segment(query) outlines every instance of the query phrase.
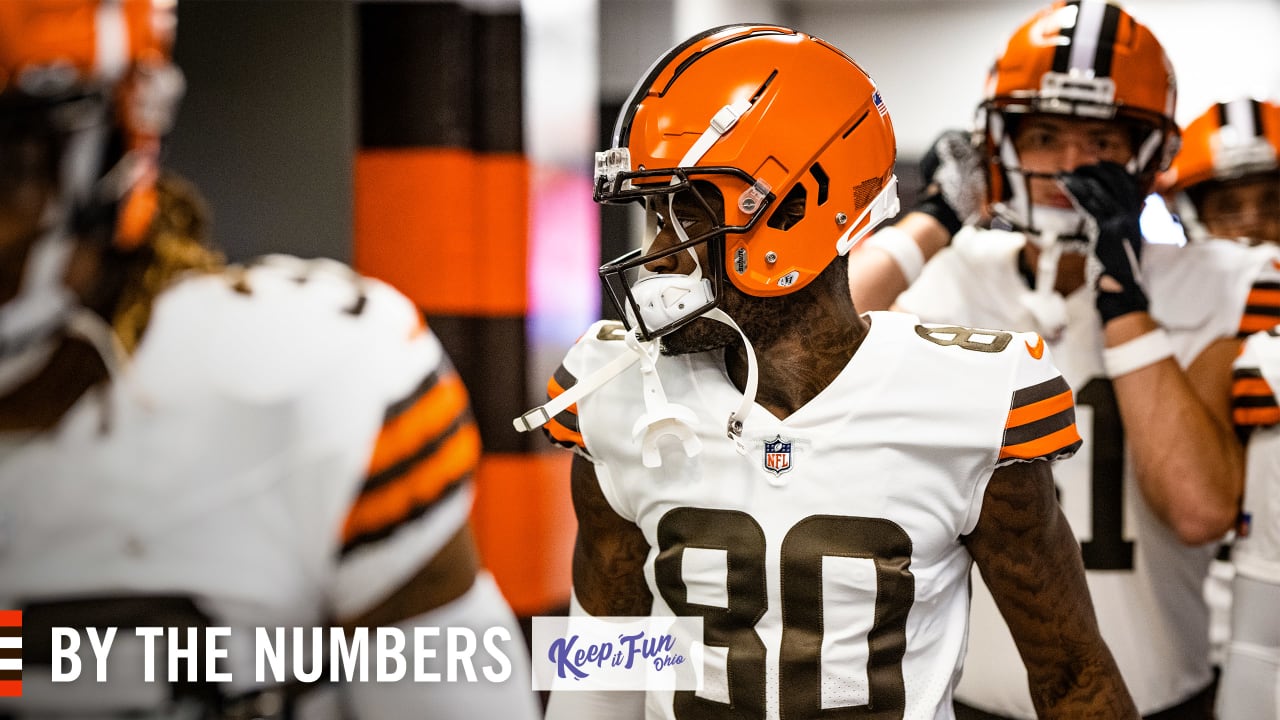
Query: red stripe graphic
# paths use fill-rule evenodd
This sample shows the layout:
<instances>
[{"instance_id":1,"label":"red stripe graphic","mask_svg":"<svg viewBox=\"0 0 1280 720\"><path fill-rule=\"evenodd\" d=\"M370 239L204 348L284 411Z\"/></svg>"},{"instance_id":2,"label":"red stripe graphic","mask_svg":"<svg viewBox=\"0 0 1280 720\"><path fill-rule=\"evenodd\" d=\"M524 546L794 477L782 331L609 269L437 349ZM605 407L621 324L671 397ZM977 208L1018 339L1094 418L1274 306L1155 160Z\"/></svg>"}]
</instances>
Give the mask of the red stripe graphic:
<instances>
[{"instance_id":1,"label":"red stripe graphic","mask_svg":"<svg viewBox=\"0 0 1280 720\"><path fill-rule=\"evenodd\" d=\"M22 693L21 671L19 671L18 679L0 679L0 697L20 697ZM0 610L0 628L16 628L20 632L22 624L22 612L18 610ZM13 636L7 632L5 636ZM21 660L20 653L17 659Z\"/></svg>"}]
</instances>

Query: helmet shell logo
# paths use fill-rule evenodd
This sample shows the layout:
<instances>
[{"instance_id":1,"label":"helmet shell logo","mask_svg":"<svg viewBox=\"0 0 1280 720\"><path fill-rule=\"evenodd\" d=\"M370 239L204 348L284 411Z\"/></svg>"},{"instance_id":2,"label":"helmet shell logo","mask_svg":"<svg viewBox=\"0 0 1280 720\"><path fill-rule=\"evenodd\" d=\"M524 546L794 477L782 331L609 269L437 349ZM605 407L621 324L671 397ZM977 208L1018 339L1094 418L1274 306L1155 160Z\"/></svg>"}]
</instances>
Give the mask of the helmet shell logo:
<instances>
[{"instance_id":1,"label":"helmet shell logo","mask_svg":"<svg viewBox=\"0 0 1280 720\"><path fill-rule=\"evenodd\" d=\"M778 434L775 439L764 443L764 469L778 477L792 468L792 443L782 439Z\"/></svg>"},{"instance_id":2,"label":"helmet shell logo","mask_svg":"<svg viewBox=\"0 0 1280 720\"><path fill-rule=\"evenodd\" d=\"M735 271L740 275L746 273L748 262L747 252L746 248L738 248L735 253L734 262Z\"/></svg>"}]
</instances>

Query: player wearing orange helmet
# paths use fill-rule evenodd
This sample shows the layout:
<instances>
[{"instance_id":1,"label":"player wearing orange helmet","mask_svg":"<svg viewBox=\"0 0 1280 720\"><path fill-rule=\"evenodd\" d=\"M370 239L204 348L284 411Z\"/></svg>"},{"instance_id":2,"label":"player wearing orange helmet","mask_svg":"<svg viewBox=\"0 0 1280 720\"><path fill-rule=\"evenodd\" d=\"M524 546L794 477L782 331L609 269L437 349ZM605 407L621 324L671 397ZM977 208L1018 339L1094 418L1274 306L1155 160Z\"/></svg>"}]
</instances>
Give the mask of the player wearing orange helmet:
<instances>
[{"instance_id":1,"label":"player wearing orange helmet","mask_svg":"<svg viewBox=\"0 0 1280 720\"><path fill-rule=\"evenodd\" d=\"M552 440L576 451L571 479L579 526L574 561L574 613L580 616L696 616L702 618L706 648L701 690L652 689L646 696L600 692L552 692L548 718L762 718L835 716L950 717L950 699L966 637L970 567L976 563L1006 605L1045 715L1133 717L1135 711L1096 628L1075 545L1053 499L1048 460L1070 455L1077 446L1072 397L1036 335L929 326L904 313L857 314L848 291L846 254L897 208L894 136L887 109L872 80L846 54L817 38L778 26L734 25L707 30L664 54L636 86L614 127L614 147L597 155L597 201L644 202L655 231L642 249L601 267L602 279L626 323L598 322L570 351L549 385L551 402L517 419L520 430L544 424Z\"/></svg>"},{"instance_id":2,"label":"player wearing orange helmet","mask_svg":"<svg viewBox=\"0 0 1280 720\"><path fill-rule=\"evenodd\" d=\"M1237 333L1252 322L1276 322L1280 308L1248 299L1272 257L1232 243L1194 244L1186 248L1145 243L1139 218L1145 198L1177 149L1175 75L1153 33L1117 4L1098 0L1058 1L1038 12L1015 31L991 69L973 140L941 146L939 169L960 177L959 183L941 184L920 212L910 213L881 245L922 251L954 239L931 259L896 305L929 321L1040 331L1090 420L1082 424L1085 452L1054 467L1062 506L1079 541L1101 628L1139 708L1147 717L1208 717L1213 683L1203 583L1216 541L1233 525L1241 492L1243 458L1228 419L1230 363L1238 351ZM1017 648L986 589L974 593L973 634L957 694L961 717L1035 718L1034 695L1019 681ZM986 202L962 205L977 194Z\"/></svg>"},{"instance_id":3,"label":"player wearing orange helmet","mask_svg":"<svg viewBox=\"0 0 1280 720\"><path fill-rule=\"evenodd\" d=\"M1183 221L1201 236L1236 239L1251 243L1267 242L1280 244L1280 102L1243 97L1224 103L1215 103L1183 130L1181 149L1162 180L1170 191L1185 195L1179 207Z\"/></svg>"},{"instance_id":4,"label":"player wearing orange helmet","mask_svg":"<svg viewBox=\"0 0 1280 720\"><path fill-rule=\"evenodd\" d=\"M0 607L21 609L25 640L20 697L0 697L0 717L236 718L331 717L336 700L358 718L453 717L535 718L520 631L491 578L478 567L467 519L480 443L464 390L440 345L410 301L389 287L335 263L274 256L248 267L228 268L202 244L204 209L191 187L158 171L159 145L182 89L181 75L168 59L175 7L164 0L25 0L0 3L0 523ZM281 680L256 670L255 630L326 627L398 626L412 637L415 627L471 629L477 641L460 682L413 682L420 671L461 670L428 665L410 668L405 681L337 683L341 698L305 680L346 676L356 665L321 673L311 652ZM119 629L103 665L108 680L99 684L86 643L79 682L56 681L50 627ZM206 657L204 627L230 628L215 666L168 657L190 682L168 682L163 660L145 667L149 652L133 627L173 627L193 657ZM485 637L505 649L502 659L486 654L477 639ZM504 683L489 679L504 663L513 676Z\"/></svg>"},{"instance_id":5,"label":"player wearing orange helmet","mask_svg":"<svg viewBox=\"0 0 1280 720\"><path fill-rule=\"evenodd\" d=\"M1220 565L1215 577L1230 588L1230 619L1219 617L1219 636L1227 638L1217 704L1217 715L1224 720L1280 717L1280 623L1273 609L1280 600L1280 546L1276 505L1280 476L1276 471L1276 427L1280 420L1274 392L1280 367L1280 340L1273 330L1251 335L1235 365L1233 418L1241 437L1247 439L1246 489L1230 566ZM1213 105L1184 129L1182 148L1162 180L1175 193L1184 223L1198 242L1213 242L1220 237L1248 243L1280 243L1280 104L1246 97ZM1276 289L1259 287L1259 297Z\"/></svg>"}]
</instances>

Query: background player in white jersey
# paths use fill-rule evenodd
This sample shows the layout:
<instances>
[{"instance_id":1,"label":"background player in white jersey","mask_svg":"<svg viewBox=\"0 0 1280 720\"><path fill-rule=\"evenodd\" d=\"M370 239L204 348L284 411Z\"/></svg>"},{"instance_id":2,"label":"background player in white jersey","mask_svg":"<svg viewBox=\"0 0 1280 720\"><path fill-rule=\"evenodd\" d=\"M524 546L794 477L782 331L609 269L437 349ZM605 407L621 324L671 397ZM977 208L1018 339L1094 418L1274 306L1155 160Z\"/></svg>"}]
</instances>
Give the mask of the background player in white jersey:
<instances>
[{"instance_id":1,"label":"background player in white jersey","mask_svg":"<svg viewBox=\"0 0 1280 720\"><path fill-rule=\"evenodd\" d=\"M1135 711L1095 625L1077 550L1055 502L1048 460L1072 454L1078 443L1071 396L1037 335L920 325L915 317L890 312L859 316L849 297L845 253L897 207L891 120L872 81L841 50L783 27L738 25L708 30L667 52L637 85L615 125L613 148L597 156L596 199L605 202L643 201L658 229L645 247L601 267L604 284L628 324L599 322L571 350L549 386L553 401L516 421L525 428L545 420L551 438L577 451L571 481L580 528L574 558L575 612L593 615L701 615L709 656L703 690L622 697L614 693L553 692L548 718L809 718L841 713L916 718L950 718L950 698L966 638L970 566L977 562L1013 625L1044 717L1135 717Z\"/></svg>"},{"instance_id":2,"label":"background player in white jersey","mask_svg":"<svg viewBox=\"0 0 1280 720\"><path fill-rule=\"evenodd\" d=\"M1159 177L1158 185L1173 198L1179 218L1193 242L1214 238L1227 239L1249 244L1280 243L1280 104L1243 96L1228 102L1214 103L1183 129L1180 148L1169 169ZM1206 592L1211 614L1210 632L1214 662L1220 666L1230 633L1230 602L1233 568L1229 560L1229 546L1225 546L1211 566ZM1264 313L1251 313L1247 310L1241 325L1241 335L1273 325L1276 319ZM1280 282L1256 281L1249 304L1280 292Z\"/></svg>"},{"instance_id":3,"label":"background player in white jersey","mask_svg":"<svg viewBox=\"0 0 1280 720\"><path fill-rule=\"evenodd\" d=\"M1233 418L1247 445L1247 481L1237 539L1231 555L1236 571L1233 583L1232 633L1218 693L1216 710L1220 720L1275 720L1280 717L1280 614L1275 611L1280 605L1280 405L1274 388L1280 387L1280 338L1275 329L1250 336L1234 368Z\"/></svg>"},{"instance_id":4,"label":"background player in white jersey","mask_svg":"<svg viewBox=\"0 0 1280 720\"><path fill-rule=\"evenodd\" d=\"M226 268L201 244L203 210L187 185L158 175L158 147L183 86L169 59L173 4L159 1L28 0L0 3L0 479L0 607L23 610L22 697L0 698L4 717L309 718L336 694L307 692L316 685L256 682L253 627L373 626L503 628L510 681L489 683L482 669L501 672L500 660L476 647L474 681L414 683L350 683L337 697L349 717L536 717L520 631L490 577L479 569L467 521L479 441L462 384L414 306L392 289L335 264L276 257L249 268ZM132 626L232 628L218 671L233 676L227 684L167 682L143 682L141 654ZM54 685L50 665L50 626L118 627L105 684L92 682L95 664L85 645L83 682Z\"/></svg>"},{"instance_id":5,"label":"background player in white jersey","mask_svg":"<svg viewBox=\"0 0 1280 720\"><path fill-rule=\"evenodd\" d=\"M1250 243L1280 243L1280 102L1241 96L1231 101L1213 104L1183 130L1181 147L1170 168L1161 178L1161 183L1180 196L1178 206L1180 218L1196 236L1235 239Z\"/></svg>"},{"instance_id":6,"label":"background player in white jersey","mask_svg":"<svg viewBox=\"0 0 1280 720\"><path fill-rule=\"evenodd\" d=\"M926 320L1036 330L1046 338L1083 411L1084 452L1054 468L1063 507L1079 539L1101 629L1139 708L1148 718L1208 717L1213 685L1202 584L1217 540L1233 525L1241 492L1243 457L1229 424L1229 367L1238 350L1237 332L1251 322L1276 322L1276 309L1265 294L1251 294L1251 285L1274 256L1232 243L1195 243L1185 248L1145 244L1138 221L1145 196L1176 150L1175 80L1166 55L1150 31L1114 3L1056 1L1018 28L993 66L979 113L981 164L972 163L972 143L954 142L940 148L943 161L968 191L941 183L933 200L951 209L951 217L928 205L912 218L945 238L960 224L989 212L997 229L964 228L929 263L896 304ZM973 634L958 695L961 716L1034 718L1033 698L1015 676L1016 649L985 590L975 590ZM902 225L881 246L929 249L928 236ZM988 190L986 208L970 204L983 183Z\"/></svg>"}]
</instances>

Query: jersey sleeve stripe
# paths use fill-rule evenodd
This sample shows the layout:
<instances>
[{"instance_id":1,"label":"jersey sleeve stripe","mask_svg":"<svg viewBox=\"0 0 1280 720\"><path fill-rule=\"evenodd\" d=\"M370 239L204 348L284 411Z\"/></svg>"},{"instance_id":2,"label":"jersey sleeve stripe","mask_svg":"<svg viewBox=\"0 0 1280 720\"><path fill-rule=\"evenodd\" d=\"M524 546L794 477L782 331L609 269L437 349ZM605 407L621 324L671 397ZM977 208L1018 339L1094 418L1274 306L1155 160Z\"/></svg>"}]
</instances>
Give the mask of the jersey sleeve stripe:
<instances>
[{"instance_id":1,"label":"jersey sleeve stripe","mask_svg":"<svg viewBox=\"0 0 1280 720\"><path fill-rule=\"evenodd\" d=\"M571 449L575 447L585 450L585 443L580 431L577 405L570 406L543 425L543 431L553 443ZM549 399L553 399L576 384L577 378L562 364L547 382L547 394Z\"/></svg>"},{"instance_id":2,"label":"jersey sleeve stripe","mask_svg":"<svg viewBox=\"0 0 1280 720\"><path fill-rule=\"evenodd\" d=\"M1007 419L1006 428L1012 428L1027 424L1061 412L1074 406L1071 392L1067 390L1049 398L1011 409Z\"/></svg>"},{"instance_id":3,"label":"jersey sleeve stripe","mask_svg":"<svg viewBox=\"0 0 1280 720\"><path fill-rule=\"evenodd\" d=\"M431 386L418 396L417 401L391 418L384 424L377 437L369 465L369 475L376 475L419 453L423 447L437 441L455 425L460 417L468 416L468 401L466 392L460 378L452 371L445 375L439 376Z\"/></svg>"},{"instance_id":4,"label":"jersey sleeve stripe","mask_svg":"<svg viewBox=\"0 0 1280 720\"><path fill-rule=\"evenodd\" d=\"M1280 409L1273 389L1263 377L1258 368L1236 368L1233 374L1232 401L1232 418L1235 425L1242 427L1265 426L1280 424Z\"/></svg>"},{"instance_id":5,"label":"jersey sleeve stripe","mask_svg":"<svg viewBox=\"0 0 1280 720\"><path fill-rule=\"evenodd\" d=\"M1254 284L1248 296L1238 335L1243 337L1256 332L1270 329L1280 323L1280 283L1270 282L1260 282Z\"/></svg>"},{"instance_id":6,"label":"jersey sleeve stripe","mask_svg":"<svg viewBox=\"0 0 1280 720\"><path fill-rule=\"evenodd\" d=\"M1049 435L1027 442L1014 445L1006 445L1002 447L999 456L999 460L1015 459L1030 460L1040 458L1052 459L1061 454L1075 451L1083 444L1073 421L1070 425Z\"/></svg>"},{"instance_id":7,"label":"jersey sleeve stripe","mask_svg":"<svg viewBox=\"0 0 1280 720\"><path fill-rule=\"evenodd\" d=\"M440 377L440 371L433 371L427 375L419 385L407 396L389 406L384 416L384 425L398 417L414 405L438 384Z\"/></svg>"},{"instance_id":8,"label":"jersey sleeve stripe","mask_svg":"<svg viewBox=\"0 0 1280 720\"><path fill-rule=\"evenodd\" d=\"M1031 422L1016 426L1006 427L1002 444L1007 447L1023 445L1034 441L1039 438L1047 436L1074 425L1074 407L1069 407L1059 412Z\"/></svg>"},{"instance_id":9,"label":"jersey sleeve stripe","mask_svg":"<svg viewBox=\"0 0 1280 720\"><path fill-rule=\"evenodd\" d=\"M396 476L381 478L376 485L363 488L345 522L342 535L344 553L349 551L354 541L367 536L385 537L397 527L421 515L425 508L443 497L453 486L460 485L473 474L480 456L480 436L475 424L468 419L443 441L430 456Z\"/></svg>"},{"instance_id":10,"label":"jersey sleeve stripe","mask_svg":"<svg viewBox=\"0 0 1280 720\"><path fill-rule=\"evenodd\" d=\"M1012 399L1011 411L1020 408L1054 398L1064 393L1070 393L1070 387L1060 375L1049 380L1027 387L1016 390L1013 394Z\"/></svg>"},{"instance_id":11,"label":"jersey sleeve stripe","mask_svg":"<svg viewBox=\"0 0 1280 720\"><path fill-rule=\"evenodd\" d=\"M1241 427L1262 427L1280 424L1280 407L1275 406L1265 407L1244 407L1238 406L1233 409L1232 419L1235 425Z\"/></svg>"},{"instance_id":12,"label":"jersey sleeve stripe","mask_svg":"<svg viewBox=\"0 0 1280 720\"><path fill-rule=\"evenodd\" d=\"M576 446L585 448L585 442L580 432L562 425L558 420L553 419L544 425L544 429L552 441L565 447L569 447Z\"/></svg>"},{"instance_id":13,"label":"jersey sleeve stripe","mask_svg":"<svg viewBox=\"0 0 1280 720\"><path fill-rule=\"evenodd\" d=\"M1013 394L999 456L999 460L1051 458L1074 451L1082 443L1075 424L1074 404L1070 387L1060 375L1038 384L1016 390Z\"/></svg>"},{"instance_id":14,"label":"jersey sleeve stripe","mask_svg":"<svg viewBox=\"0 0 1280 720\"><path fill-rule=\"evenodd\" d=\"M1280 323L1280 310L1274 314L1264 314L1248 312L1242 316L1237 338L1244 338L1254 333L1269 330Z\"/></svg>"}]
</instances>

